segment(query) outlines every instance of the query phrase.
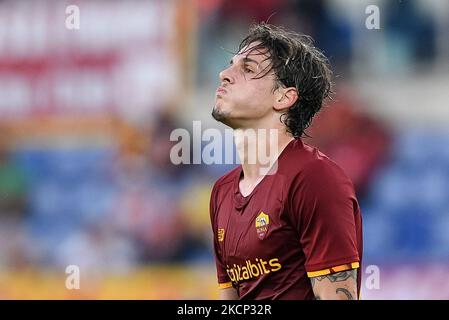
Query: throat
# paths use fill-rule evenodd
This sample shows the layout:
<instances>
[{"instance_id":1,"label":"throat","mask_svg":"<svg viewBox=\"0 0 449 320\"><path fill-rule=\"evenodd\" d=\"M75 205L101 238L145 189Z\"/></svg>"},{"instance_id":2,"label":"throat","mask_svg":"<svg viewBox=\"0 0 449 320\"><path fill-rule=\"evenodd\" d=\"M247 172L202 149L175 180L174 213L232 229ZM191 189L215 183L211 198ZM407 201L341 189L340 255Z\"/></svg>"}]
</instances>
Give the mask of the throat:
<instances>
[{"instance_id":1,"label":"throat","mask_svg":"<svg viewBox=\"0 0 449 320\"><path fill-rule=\"evenodd\" d=\"M255 179L250 179L243 177L240 179L239 184L239 190L242 196L245 197L249 196L254 190L261 182L263 180L264 176L260 176Z\"/></svg>"}]
</instances>

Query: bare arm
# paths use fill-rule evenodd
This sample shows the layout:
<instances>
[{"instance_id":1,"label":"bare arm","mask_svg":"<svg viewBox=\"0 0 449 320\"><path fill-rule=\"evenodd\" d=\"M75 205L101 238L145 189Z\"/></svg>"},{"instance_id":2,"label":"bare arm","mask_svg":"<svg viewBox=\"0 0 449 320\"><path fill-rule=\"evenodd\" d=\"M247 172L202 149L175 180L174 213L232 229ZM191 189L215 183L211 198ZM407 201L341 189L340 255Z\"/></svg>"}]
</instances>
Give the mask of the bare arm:
<instances>
[{"instance_id":1,"label":"bare arm","mask_svg":"<svg viewBox=\"0 0 449 320\"><path fill-rule=\"evenodd\" d=\"M314 294L317 300L357 300L357 269L350 269L352 270L343 271L327 275L314 277L310 278Z\"/></svg>"},{"instance_id":2,"label":"bare arm","mask_svg":"<svg viewBox=\"0 0 449 320\"><path fill-rule=\"evenodd\" d=\"M228 287L230 288L218 289L220 290L219 295L219 299L222 300L235 300L239 299L236 289L232 287Z\"/></svg>"}]
</instances>

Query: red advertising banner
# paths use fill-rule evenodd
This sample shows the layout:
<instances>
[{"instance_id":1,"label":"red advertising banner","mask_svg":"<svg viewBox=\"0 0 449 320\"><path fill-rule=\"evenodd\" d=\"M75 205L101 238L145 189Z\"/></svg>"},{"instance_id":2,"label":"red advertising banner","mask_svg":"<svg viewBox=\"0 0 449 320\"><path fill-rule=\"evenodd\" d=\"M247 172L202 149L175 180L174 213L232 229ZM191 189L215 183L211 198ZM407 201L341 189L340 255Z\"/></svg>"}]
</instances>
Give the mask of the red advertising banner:
<instances>
[{"instance_id":1,"label":"red advertising banner","mask_svg":"<svg viewBox=\"0 0 449 320\"><path fill-rule=\"evenodd\" d=\"M182 72L181 68L182 54L176 48L180 30L177 25L179 1L70 1L8 1L0 3L0 120L32 118L46 116L74 116L79 117L115 114L119 116L135 118L146 116L166 103L181 86Z\"/></svg>"}]
</instances>

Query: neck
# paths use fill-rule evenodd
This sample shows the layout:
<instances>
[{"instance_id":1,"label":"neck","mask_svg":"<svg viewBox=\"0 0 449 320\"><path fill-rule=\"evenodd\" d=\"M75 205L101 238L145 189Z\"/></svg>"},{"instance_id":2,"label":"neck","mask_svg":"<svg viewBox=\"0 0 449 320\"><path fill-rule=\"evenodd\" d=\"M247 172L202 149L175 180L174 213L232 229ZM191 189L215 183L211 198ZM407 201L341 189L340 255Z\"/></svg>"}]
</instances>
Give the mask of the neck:
<instances>
[{"instance_id":1,"label":"neck","mask_svg":"<svg viewBox=\"0 0 449 320\"><path fill-rule=\"evenodd\" d=\"M234 137L237 151L243 170L245 180L256 183L266 175L274 171L276 162L280 154L284 149L294 138L285 131L285 129L279 129L238 129L234 130Z\"/></svg>"}]
</instances>

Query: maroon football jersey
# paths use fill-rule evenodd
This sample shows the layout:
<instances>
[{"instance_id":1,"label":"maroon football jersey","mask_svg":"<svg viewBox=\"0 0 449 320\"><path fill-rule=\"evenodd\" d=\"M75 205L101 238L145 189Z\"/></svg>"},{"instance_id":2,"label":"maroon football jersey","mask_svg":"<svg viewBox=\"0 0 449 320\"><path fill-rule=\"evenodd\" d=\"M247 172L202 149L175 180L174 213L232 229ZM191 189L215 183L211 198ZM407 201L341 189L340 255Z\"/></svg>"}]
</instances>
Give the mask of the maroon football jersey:
<instances>
[{"instance_id":1,"label":"maroon football jersey","mask_svg":"<svg viewBox=\"0 0 449 320\"><path fill-rule=\"evenodd\" d=\"M210 210L219 287L224 288L232 286L237 289L240 299L315 299L309 277L317 276L357 268L358 278L357 290L360 294L362 247L362 220L359 206L352 183L340 167L315 148L305 144L299 139L291 141L279 156L276 174L266 175L248 196L243 197L239 189L239 182L243 174L241 165L222 177L215 183L211 195Z\"/></svg>"}]
</instances>

